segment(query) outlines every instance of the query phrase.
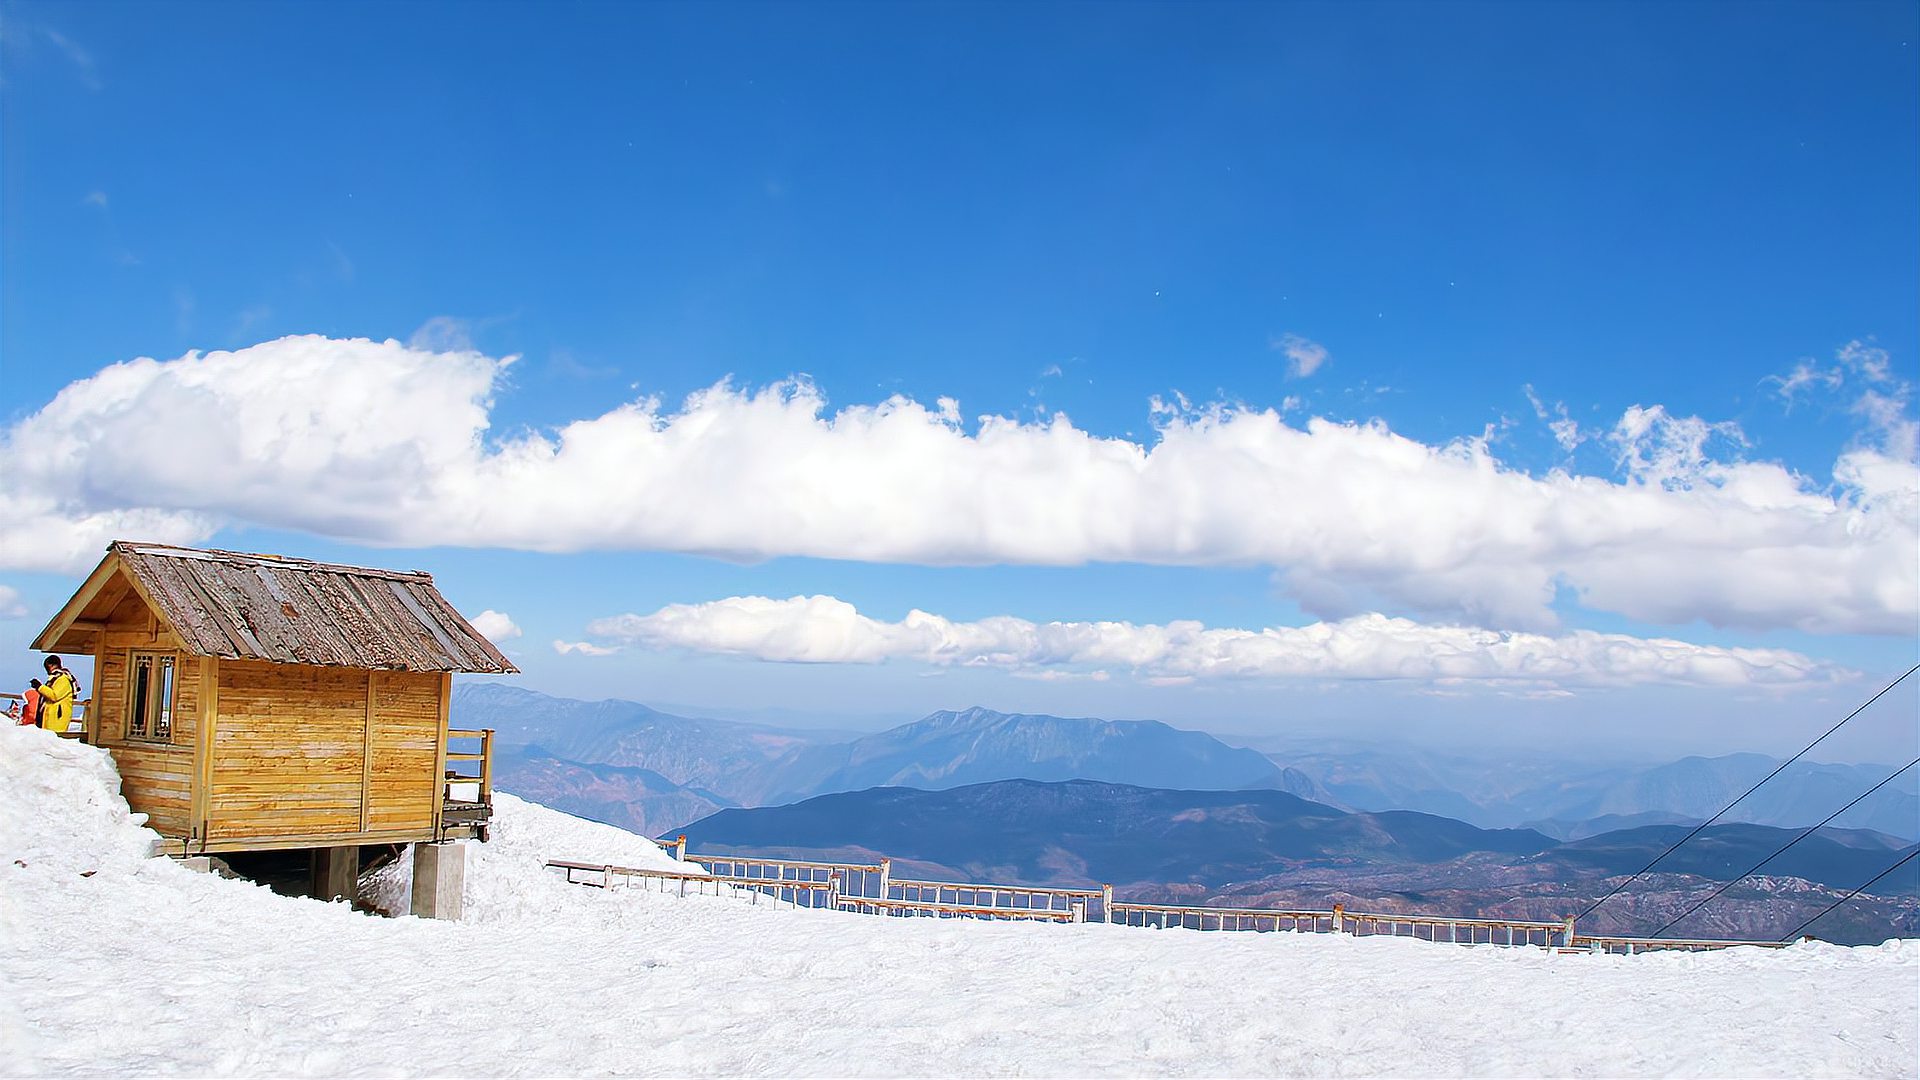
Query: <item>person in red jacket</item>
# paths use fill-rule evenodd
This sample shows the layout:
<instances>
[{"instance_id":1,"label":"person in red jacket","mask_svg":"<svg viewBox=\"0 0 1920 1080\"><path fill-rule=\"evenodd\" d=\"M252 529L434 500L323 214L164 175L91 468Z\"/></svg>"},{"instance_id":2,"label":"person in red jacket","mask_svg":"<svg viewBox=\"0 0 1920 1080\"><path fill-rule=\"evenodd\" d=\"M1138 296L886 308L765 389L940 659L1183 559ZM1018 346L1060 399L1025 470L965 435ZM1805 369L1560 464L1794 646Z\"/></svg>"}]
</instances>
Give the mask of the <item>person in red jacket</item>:
<instances>
[{"instance_id":1,"label":"person in red jacket","mask_svg":"<svg viewBox=\"0 0 1920 1080\"><path fill-rule=\"evenodd\" d=\"M23 696L23 706L20 711L18 722L21 726L37 726L42 704L41 681L36 678L30 680L30 686Z\"/></svg>"}]
</instances>

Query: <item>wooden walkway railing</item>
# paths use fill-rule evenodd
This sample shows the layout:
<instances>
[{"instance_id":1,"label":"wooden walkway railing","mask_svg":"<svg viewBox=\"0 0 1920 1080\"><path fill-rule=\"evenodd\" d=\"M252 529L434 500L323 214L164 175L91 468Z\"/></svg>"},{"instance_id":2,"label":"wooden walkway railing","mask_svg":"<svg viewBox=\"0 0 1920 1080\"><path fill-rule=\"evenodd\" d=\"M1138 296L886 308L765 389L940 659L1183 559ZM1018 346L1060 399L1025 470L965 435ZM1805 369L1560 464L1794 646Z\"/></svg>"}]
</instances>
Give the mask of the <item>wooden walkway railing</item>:
<instances>
[{"instance_id":1,"label":"wooden walkway railing","mask_svg":"<svg viewBox=\"0 0 1920 1080\"><path fill-rule=\"evenodd\" d=\"M1648 951L1698 951L1720 949L1736 946L1753 946L1765 948L1784 948L1789 943L1774 941L1691 939L1658 939L1614 936L1573 935L1573 949L1577 951L1590 951L1630 955Z\"/></svg>"},{"instance_id":2,"label":"wooden walkway railing","mask_svg":"<svg viewBox=\"0 0 1920 1080\"><path fill-rule=\"evenodd\" d=\"M1175 928L1254 931L1334 932L1337 912L1320 911L1168 905L1114 901L1105 907L1106 921L1129 926L1155 928Z\"/></svg>"},{"instance_id":3,"label":"wooden walkway railing","mask_svg":"<svg viewBox=\"0 0 1920 1080\"><path fill-rule=\"evenodd\" d=\"M1106 890L963 883L903 879L890 882L891 890L874 899L861 896L842 898L842 906L854 910L873 909L873 913L1045 920L1077 923L1087 921L1090 906L1106 897Z\"/></svg>"},{"instance_id":4,"label":"wooden walkway railing","mask_svg":"<svg viewBox=\"0 0 1920 1080\"><path fill-rule=\"evenodd\" d=\"M60 733L61 737L79 740L85 740L87 736L87 718L93 703L90 697L75 701L67 731ZM6 692L0 694L0 702L6 702L4 722L17 724L25 699L23 694Z\"/></svg>"},{"instance_id":5,"label":"wooden walkway railing","mask_svg":"<svg viewBox=\"0 0 1920 1080\"><path fill-rule=\"evenodd\" d=\"M444 779L447 790L445 797L447 801L469 801L490 806L492 783L492 747L493 729L463 729L451 728L446 732L449 745L456 741L477 741L477 749L469 751L454 751L450 747L444 758L451 765L456 762L475 763L475 771L471 774L463 773L452 767L447 769ZM451 789L456 785L475 785L477 795L471 800L456 800Z\"/></svg>"},{"instance_id":6,"label":"wooden walkway railing","mask_svg":"<svg viewBox=\"0 0 1920 1080\"><path fill-rule=\"evenodd\" d=\"M842 863L734 855L685 854L685 837L673 844L655 843L680 855L688 870L641 869L551 859L546 866L563 871L569 883L603 887L644 882L662 890L674 882L683 896L690 882L697 893L766 895L795 907L822 908L885 916L1026 920L1071 923L1094 921L1132 927L1406 937L1439 943L1546 947L1565 952L1635 953L1653 950L1705 951L1747 945L1778 949L1780 942L1695 939L1655 939L1576 934L1573 919L1547 921L1348 911L1340 904L1324 910L1168 905L1115 900L1111 885L1096 889L892 879L890 858L873 863Z\"/></svg>"}]
</instances>

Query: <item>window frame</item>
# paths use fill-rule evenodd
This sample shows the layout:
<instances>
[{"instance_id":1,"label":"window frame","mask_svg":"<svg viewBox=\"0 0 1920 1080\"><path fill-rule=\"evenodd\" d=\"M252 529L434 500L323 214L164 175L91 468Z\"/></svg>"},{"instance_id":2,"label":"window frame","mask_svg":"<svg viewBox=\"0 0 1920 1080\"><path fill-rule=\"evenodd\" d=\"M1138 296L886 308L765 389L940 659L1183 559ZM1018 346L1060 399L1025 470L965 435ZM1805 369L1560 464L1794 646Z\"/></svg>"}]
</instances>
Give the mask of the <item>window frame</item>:
<instances>
[{"instance_id":1,"label":"window frame","mask_svg":"<svg viewBox=\"0 0 1920 1080\"><path fill-rule=\"evenodd\" d=\"M125 697L122 714L122 736L125 741L156 745L173 745L180 674L179 653L171 650L130 649L128 653Z\"/></svg>"}]
</instances>

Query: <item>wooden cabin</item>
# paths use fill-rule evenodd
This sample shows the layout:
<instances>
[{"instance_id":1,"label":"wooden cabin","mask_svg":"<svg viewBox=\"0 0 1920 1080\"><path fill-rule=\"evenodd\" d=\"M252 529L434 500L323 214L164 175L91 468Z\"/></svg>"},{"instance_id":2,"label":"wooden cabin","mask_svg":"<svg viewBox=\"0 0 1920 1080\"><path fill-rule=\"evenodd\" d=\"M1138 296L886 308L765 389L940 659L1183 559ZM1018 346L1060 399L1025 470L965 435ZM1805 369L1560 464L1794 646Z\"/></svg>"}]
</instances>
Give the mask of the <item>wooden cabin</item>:
<instances>
[{"instance_id":1,"label":"wooden cabin","mask_svg":"<svg viewBox=\"0 0 1920 1080\"><path fill-rule=\"evenodd\" d=\"M170 853L185 855L312 848L317 870L327 851L354 853L330 874L350 884L359 846L483 839L491 812L489 733L449 730L452 673L514 673L517 669L438 593L430 575L321 563L298 559L115 541L83 585L33 643L40 652L92 656L94 667L85 738L114 756L127 802L163 837Z\"/></svg>"}]
</instances>

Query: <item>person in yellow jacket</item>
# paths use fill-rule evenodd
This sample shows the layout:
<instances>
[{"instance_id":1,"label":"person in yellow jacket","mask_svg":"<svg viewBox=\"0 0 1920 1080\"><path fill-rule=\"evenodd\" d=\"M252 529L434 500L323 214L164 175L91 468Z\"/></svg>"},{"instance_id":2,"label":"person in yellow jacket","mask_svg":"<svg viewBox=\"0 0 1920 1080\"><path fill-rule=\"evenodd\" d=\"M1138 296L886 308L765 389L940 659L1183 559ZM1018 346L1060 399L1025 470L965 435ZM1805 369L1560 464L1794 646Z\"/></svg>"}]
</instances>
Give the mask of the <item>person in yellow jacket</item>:
<instances>
[{"instance_id":1,"label":"person in yellow jacket","mask_svg":"<svg viewBox=\"0 0 1920 1080\"><path fill-rule=\"evenodd\" d=\"M48 654L43 665L48 676L41 688L40 726L55 733L64 733L69 726L78 689L77 679L62 666L61 657Z\"/></svg>"}]
</instances>

